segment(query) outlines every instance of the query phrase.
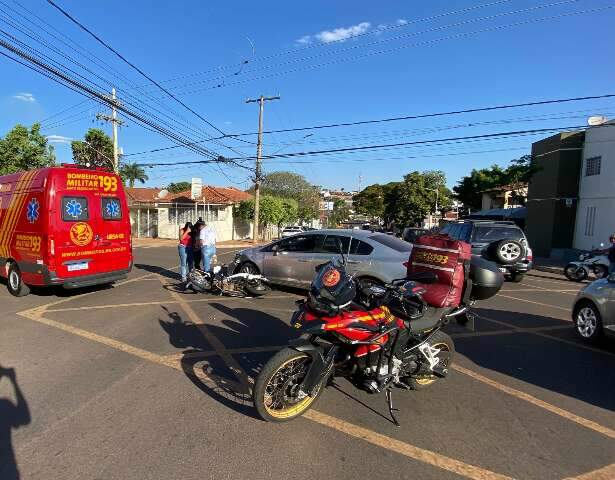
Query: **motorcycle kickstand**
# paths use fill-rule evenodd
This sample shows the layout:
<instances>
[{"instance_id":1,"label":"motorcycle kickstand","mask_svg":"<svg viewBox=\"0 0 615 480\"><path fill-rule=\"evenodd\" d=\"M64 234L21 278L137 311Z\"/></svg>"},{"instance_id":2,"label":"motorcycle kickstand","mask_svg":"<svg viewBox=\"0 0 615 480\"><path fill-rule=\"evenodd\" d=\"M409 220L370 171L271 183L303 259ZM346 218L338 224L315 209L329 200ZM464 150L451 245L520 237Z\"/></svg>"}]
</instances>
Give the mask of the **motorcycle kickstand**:
<instances>
[{"instance_id":1,"label":"motorcycle kickstand","mask_svg":"<svg viewBox=\"0 0 615 480\"><path fill-rule=\"evenodd\" d=\"M385 392L389 411L391 417L394 423L397 427L401 427L401 426L393 412L395 411L399 411L399 409L394 408L392 402L392 393L391 391L388 387Z\"/></svg>"}]
</instances>

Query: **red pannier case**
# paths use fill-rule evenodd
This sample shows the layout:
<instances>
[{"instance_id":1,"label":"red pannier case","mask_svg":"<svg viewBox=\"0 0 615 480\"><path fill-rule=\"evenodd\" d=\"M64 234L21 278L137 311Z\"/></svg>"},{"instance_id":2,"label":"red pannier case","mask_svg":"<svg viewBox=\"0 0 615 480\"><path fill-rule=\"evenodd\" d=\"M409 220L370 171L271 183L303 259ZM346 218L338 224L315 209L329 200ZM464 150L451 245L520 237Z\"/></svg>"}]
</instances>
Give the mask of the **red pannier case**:
<instances>
[{"instance_id":1,"label":"red pannier case","mask_svg":"<svg viewBox=\"0 0 615 480\"><path fill-rule=\"evenodd\" d=\"M427 292L422 296L429 305L439 308L456 307L461 303L466 277L467 270L464 266L468 266L471 258L471 245L465 242L450 239L447 235L422 235L414 243L407 269L408 274L428 271L436 273L438 277L438 282L433 284L425 285Z\"/></svg>"}]
</instances>

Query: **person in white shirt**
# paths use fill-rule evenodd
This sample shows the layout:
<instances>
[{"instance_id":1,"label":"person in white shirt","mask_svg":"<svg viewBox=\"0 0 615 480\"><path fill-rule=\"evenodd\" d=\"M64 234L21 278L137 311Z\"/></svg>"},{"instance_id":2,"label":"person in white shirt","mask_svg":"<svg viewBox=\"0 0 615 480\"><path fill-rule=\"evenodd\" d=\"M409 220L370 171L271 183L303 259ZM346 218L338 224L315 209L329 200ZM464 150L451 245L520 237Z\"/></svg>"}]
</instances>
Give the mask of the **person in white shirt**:
<instances>
[{"instance_id":1,"label":"person in white shirt","mask_svg":"<svg viewBox=\"0 0 615 480\"><path fill-rule=\"evenodd\" d=\"M205 224L200 231L199 235L201 250L201 254L203 265L203 271L211 271L211 264L213 256L216 254L216 234L214 229Z\"/></svg>"}]
</instances>

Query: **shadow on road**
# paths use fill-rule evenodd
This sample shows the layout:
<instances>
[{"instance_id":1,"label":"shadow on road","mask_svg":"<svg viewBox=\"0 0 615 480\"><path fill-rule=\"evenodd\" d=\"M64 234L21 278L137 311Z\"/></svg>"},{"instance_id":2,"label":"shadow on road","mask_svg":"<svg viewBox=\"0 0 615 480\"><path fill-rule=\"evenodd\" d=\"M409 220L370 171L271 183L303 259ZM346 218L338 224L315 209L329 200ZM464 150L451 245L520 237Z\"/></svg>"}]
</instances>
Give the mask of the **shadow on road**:
<instances>
[{"instance_id":1,"label":"shadow on road","mask_svg":"<svg viewBox=\"0 0 615 480\"><path fill-rule=\"evenodd\" d=\"M158 266L146 264L137 263L133 265L135 269L146 271L146 272L158 274L167 278L178 280L182 280L179 274L171 270Z\"/></svg>"},{"instance_id":2,"label":"shadow on road","mask_svg":"<svg viewBox=\"0 0 615 480\"><path fill-rule=\"evenodd\" d=\"M181 361L182 368L187 377L202 391L226 406L240 413L255 417L250 388L240 382L239 378L212 343L220 342L227 348L237 347L243 353L236 353L231 356L252 379L256 376L264 364L275 352L265 349L273 345L285 345L291 337L298 335L289 326L276 317L255 309L247 308L232 308L227 305L213 302L211 306L230 318L223 320L224 327L213 325L197 325L183 318L180 313L161 306L168 318L159 320L160 325L169 336L169 341L174 347L185 349Z\"/></svg>"},{"instance_id":3,"label":"shadow on road","mask_svg":"<svg viewBox=\"0 0 615 480\"><path fill-rule=\"evenodd\" d=\"M20 478L12 442L12 430L29 424L31 420L29 408L24 396L16 380L15 370L11 368L7 369L0 366L0 382L4 376L11 382L13 389L16 403L6 398L0 398L0 478L3 480L17 480Z\"/></svg>"},{"instance_id":4,"label":"shadow on road","mask_svg":"<svg viewBox=\"0 0 615 480\"><path fill-rule=\"evenodd\" d=\"M615 411L615 344L611 341L598 346L604 353L581 348L585 344L576 337L572 323L544 316L507 311L478 308L475 312L484 318L496 320L522 328L566 326L570 328L540 331L540 335L527 332L481 337L459 338L455 340L457 351L484 368L496 371L542 388L571 397L602 408Z\"/></svg>"}]
</instances>

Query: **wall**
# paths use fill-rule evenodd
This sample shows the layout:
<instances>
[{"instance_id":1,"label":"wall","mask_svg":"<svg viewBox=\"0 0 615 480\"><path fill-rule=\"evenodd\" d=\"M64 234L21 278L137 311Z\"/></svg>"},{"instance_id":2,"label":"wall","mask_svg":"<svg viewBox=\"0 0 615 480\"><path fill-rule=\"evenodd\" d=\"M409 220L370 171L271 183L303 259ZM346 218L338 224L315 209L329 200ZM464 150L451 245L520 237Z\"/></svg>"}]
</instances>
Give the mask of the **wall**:
<instances>
[{"instance_id":1,"label":"wall","mask_svg":"<svg viewBox=\"0 0 615 480\"><path fill-rule=\"evenodd\" d=\"M528 191L526 225L525 223L526 235L536 257L549 257L553 248L563 249L572 248L573 242L579 180L584 134L580 132L566 132L555 135L534 143L532 147L533 160L539 168L530 181ZM565 201L570 198L572 203Z\"/></svg>"},{"instance_id":2,"label":"wall","mask_svg":"<svg viewBox=\"0 0 615 480\"><path fill-rule=\"evenodd\" d=\"M607 126L591 127L586 132L586 140L583 153L583 161L580 170L579 201L576 218L576 224L574 238L574 248L585 250L598 247L600 243L608 244L609 237L615 230L615 122L610 122ZM601 166L599 175L585 176L586 159L601 156Z\"/></svg>"}]
</instances>

